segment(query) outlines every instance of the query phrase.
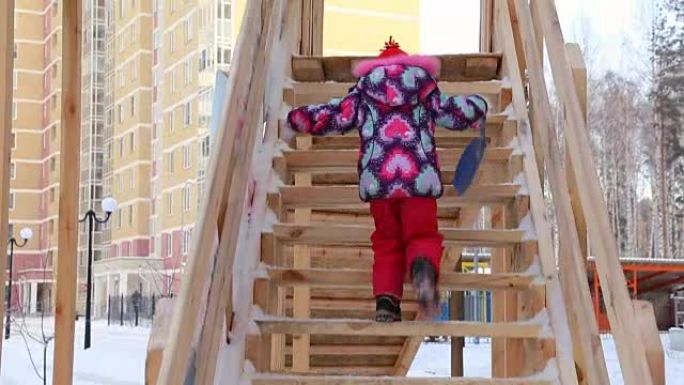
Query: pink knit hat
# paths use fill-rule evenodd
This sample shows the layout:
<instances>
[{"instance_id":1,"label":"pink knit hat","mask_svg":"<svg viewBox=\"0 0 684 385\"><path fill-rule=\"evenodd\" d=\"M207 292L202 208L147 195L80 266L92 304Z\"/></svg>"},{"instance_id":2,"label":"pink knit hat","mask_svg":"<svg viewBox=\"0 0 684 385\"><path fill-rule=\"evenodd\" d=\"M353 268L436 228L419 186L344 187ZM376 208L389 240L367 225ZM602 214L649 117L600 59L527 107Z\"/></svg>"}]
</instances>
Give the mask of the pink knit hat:
<instances>
[{"instance_id":1,"label":"pink knit hat","mask_svg":"<svg viewBox=\"0 0 684 385\"><path fill-rule=\"evenodd\" d=\"M385 43L384 49L382 49L380 55L375 59L370 59L361 61L354 66L353 71L354 76L359 77L365 76L375 68L381 66L396 64L401 64L421 67L425 70L432 76L436 76L439 71L440 63L439 59L431 56L417 55L409 55L401 49L399 44L390 36L389 41Z\"/></svg>"}]
</instances>

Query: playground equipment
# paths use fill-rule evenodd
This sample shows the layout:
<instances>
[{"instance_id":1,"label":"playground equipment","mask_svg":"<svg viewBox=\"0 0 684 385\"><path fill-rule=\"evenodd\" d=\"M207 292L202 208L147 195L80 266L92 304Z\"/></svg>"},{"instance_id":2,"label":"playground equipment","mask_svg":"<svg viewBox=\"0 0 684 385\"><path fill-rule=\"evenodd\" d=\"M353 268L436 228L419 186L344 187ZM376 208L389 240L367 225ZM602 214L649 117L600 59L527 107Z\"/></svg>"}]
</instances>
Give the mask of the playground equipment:
<instances>
[{"instance_id":1,"label":"playground equipment","mask_svg":"<svg viewBox=\"0 0 684 385\"><path fill-rule=\"evenodd\" d=\"M585 122L586 76L577 46L565 44L552 0L481 0L481 53L441 56L440 88L448 94L479 93L491 104L486 131L487 147L478 174L464 196L448 186L438 208L445 245L442 290L492 290L493 323L414 321L416 306L408 293L403 323L381 324L369 321L374 304L370 290L372 254L369 247L371 224L367 206L358 201L355 168L358 140L355 136L297 137L284 149L278 134L288 107L324 101L344 94L354 80L350 71L355 57L322 57L323 4L321 0L252 0L248 1L212 154L202 212L195 228L190 263L170 319L155 321L155 343L150 343L148 380L161 384L348 384L609 384L586 276L587 236L592 249L626 385L661 384L663 368L653 333L655 322L648 306L635 306L628 295L604 201L593 164ZM54 383L70 385L73 360L73 320L75 295L76 215L78 156L61 172L60 225ZM460 378L461 345L452 345L453 379L404 378L424 336L492 336L492 379ZM78 64L79 40L80 0L64 1L64 73L63 100L63 154L75 153L78 145ZM477 133L438 131L437 138L445 185L449 185L461 150ZM565 143L559 143L551 114L541 58L544 46L548 51L553 77L565 114ZM467 274L454 271L464 247L491 248L491 274ZM545 164L561 239L557 262L542 190ZM490 228L473 229L474 222L486 213ZM8 186L6 163L2 163L3 186ZM7 108L8 83L4 82L3 106ZM2 68L6 80L11 74L11 63ZM565 146L566 163L561 162L559 146ZM9 135L9 124L5 118L4 146Z\"/></svg>"}]
</instances>

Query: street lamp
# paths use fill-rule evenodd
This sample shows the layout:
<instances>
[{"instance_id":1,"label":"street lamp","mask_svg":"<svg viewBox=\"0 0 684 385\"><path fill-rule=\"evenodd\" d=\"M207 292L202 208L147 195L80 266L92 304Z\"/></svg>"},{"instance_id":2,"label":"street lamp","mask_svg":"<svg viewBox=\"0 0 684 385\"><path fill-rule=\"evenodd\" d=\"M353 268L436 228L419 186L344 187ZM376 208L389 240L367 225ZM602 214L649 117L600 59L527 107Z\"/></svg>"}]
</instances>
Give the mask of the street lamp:
<instances>
[{"instance_id":1,"label":"street lamp","mask_svg":"<svg viewBox=\"0 0 684 385\"><path fill-rule=\"evenodd\" d=\"M26 245L26 244L33 234L31 229L25 226L20 232L20 236L23 241L22 243L19 243L15 237L10 238L9 241L10 250L9 257L9 290L6 307L5 339L9 339L10 333L10 326L11 304L12 293L13 259L14 248L15 246L20 248Z\"/></svg>"},{"instance_id":2,"label":"street lamp","mask_svg":"<svg viewBox=\"0 0 684 385\"><path fill-rule=\"evenodd\" d=\"M88 349L91 345L91 311L92 279L93 275L92 271L93 257L93 239L94 225L96 222L102 224L106 223L109 219L112 213L116 210L117 206L116 200L110 197L108 197L102 200L101 205L102 209L105 213L105 217L102 219L97 218L97 215L93 209L90 209L79 222L83 223L87 220L89 225L88 236L88 250L87 273L86 313L86 315L84 349Z\"/></svg>"}]
</instances>

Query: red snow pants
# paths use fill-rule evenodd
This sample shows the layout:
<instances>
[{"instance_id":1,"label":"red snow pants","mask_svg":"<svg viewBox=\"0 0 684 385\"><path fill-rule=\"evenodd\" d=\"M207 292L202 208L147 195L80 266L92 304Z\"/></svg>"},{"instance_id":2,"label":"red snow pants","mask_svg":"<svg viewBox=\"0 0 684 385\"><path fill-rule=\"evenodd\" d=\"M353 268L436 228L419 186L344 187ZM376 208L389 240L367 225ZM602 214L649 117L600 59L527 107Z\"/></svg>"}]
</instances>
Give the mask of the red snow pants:
<instances>
[{"instance_id":1,"label":"red snow pants","mask_svg":"<svg viewBox=\"0 0 684 385\"><path fill-rule=\"evenodd\" d=\"M373 279L373 288L374 296L385 295L390 295L398 299L402 298L404 280L410 278L411 266L417 257L425 257L431 261L438 273L441 259L443 237L438 231L437 208L436 198L411 198L381 199L370 202L370 210L375 222L375 230L371 237L374 254Z\"/></svg>"}]
</instances>

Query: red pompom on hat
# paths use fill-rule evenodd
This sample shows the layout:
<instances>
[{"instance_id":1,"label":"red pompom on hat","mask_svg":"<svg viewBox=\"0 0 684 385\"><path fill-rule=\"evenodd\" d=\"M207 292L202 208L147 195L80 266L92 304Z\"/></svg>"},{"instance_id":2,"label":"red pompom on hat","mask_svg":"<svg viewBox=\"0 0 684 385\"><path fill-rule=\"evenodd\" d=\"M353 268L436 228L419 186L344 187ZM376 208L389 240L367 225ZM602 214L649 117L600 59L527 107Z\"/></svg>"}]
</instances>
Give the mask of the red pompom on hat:
<instances>
[{"instance_id":1,"label":"red pompom on hat","mask_svg":"<svg viewBox=\"0 0 684 385\"><path fill-rule=\"evenodd\" d=\"M385 43L384 47L376 59L371 59L363 60L354 66L353 73L356 77L362 77L366 75L376 67L395 64L400 64L420 67L427 71L431 76L435 77L439 73L440 63L439 59L430 56L418 55L410 55L400 49L400 45L390 36L389 41Z\"/></svg>"}]
</instances>

